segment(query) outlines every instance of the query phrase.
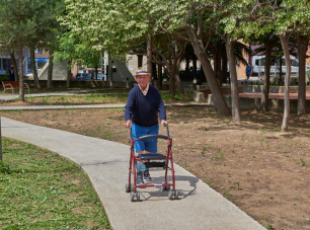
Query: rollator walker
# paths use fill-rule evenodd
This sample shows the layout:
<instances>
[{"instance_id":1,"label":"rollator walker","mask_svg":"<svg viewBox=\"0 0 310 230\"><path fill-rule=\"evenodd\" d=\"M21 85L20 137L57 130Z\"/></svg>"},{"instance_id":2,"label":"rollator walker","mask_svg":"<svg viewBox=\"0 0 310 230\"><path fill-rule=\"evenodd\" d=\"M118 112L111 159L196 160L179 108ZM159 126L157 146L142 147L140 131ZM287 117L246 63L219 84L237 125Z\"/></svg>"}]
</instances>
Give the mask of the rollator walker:
<instances>
[{"instance_id":1,"label":"rollator walker","mask_svg":"<svg viewBox=\"0 0 310 230\"><path fill-rule=\"evenodd\" d=\"M140 200L140 192L136 190L139 188L155 187L159 187L161 191L168 191L168 198L172 200L173 199L178 199L178 192L175 188L175 175L173 163L173 157L171 148L172 144L172 140L169 135L168 125L165 125L167 130L167 136L161 135L149 135L143 136L133 141L131 126L130 129L130 138L131 136L130 145L130 158L129 171L128 182L125 187L127 193L130 193L130 201ZM143 161L145 165L148 169L153 168L163 168L165 171L165 181L161 184L145 184L137 185L136 180L136 173L137 169L136 169L135 165L137 161ZM141 140L139 141L150 139L152 138L161 139L167 141L167 146L164 147L161 153L152 153L140 154L137 156L135 156L134 145L135 142ZM168 183L167 179L168 175L168 170L171 171L172 177L172 183ZM132 181L132 175L133 177L133 184ZM168 166L170 161L170 167Z\"/></svg>"}]
</instances>

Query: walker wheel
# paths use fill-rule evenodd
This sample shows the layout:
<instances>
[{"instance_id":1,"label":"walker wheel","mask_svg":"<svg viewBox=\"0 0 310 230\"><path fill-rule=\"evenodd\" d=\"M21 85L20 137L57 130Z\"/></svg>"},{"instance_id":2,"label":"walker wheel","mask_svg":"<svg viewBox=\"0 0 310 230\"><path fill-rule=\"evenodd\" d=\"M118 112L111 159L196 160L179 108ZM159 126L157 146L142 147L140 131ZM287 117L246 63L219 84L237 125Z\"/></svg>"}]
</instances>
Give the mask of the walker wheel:
<instances>
[{"instance_id":1,"label":"walker wheel","mask_svg":"<svg viewBox=\"0 0 310 230\"><path fill-rule=\"evenodd\" d=\"M135 197L137 201L140 201L140 192L137 191L136 193L132 192L131 192L130 196L130 200L133 202L135 199Z\"/></svg>"},{"instance_id":2,"label":"walker wheel","mask_svg":"<svg viewBox=\"0 0 310 230\"><path fill-rule=\"evenodd\" d=\"M168 193L168 197L171 201L173 198L173 191L171 189Z\"/></svg>"},{"instance_id":3,"label":"walker wheel","mask_svg":"<svg viewBox=\"0 0 310 230\"><path fill-rule=\"evenodd\" d=\"M175 190L176 191L170 190L168 194L168 197L171 201L174 197L174 199L178 199L178 192L179 191Z\"/></svg>"},{"instance_id":4,"label":"walker wheel","mask_svg":"<svg viewBox=\"0 0 310 230\"><path fill-rule=\"evenodd\" d=\"M177 199L178 199L178 195L179 195L177 190L175 190L174 193L174 198Z\"/></svg>"},{"instance_id":5,"label":"walker wheel","mask_svg":"<svg viewBox=\"0 0 310 230\"><path fill-rule=\"evenodd\" d=\"M160 189L160 191L169 191L170 190L170 186L162 186ZM162 182L162 184L165 184L165 182Z\"/></svg>"},{"instance_id":6,"label":"walker wheel","mask_svg":"<svg viewBox=\"0 0 310 230\"><path fill-rule=\"evenodd\" d=\"M169 191L170 190L170 186L163 186L162 188L161 186L161 191Z\"/></svg>"},{"instance_id":7,"label":"walker wheel","mask_svg":"<svg viewBox=\"0 0 310 230\"><path fill-rule=\"evenodd\" d=\"M133 184L128 185L127 183L125 186L125 189L126 193L132 192L131 191L133 187Z\"/></svg>"},{"instance_id":8,"label":"walker wheel","mask_svg":"<svg viewBox=\"0 0 310 230\"><path fill-rule=\"evenodd\" d=\"M131 192L130 197L130 199L133 203L135 196L136 198L136 193L132 192Z\"/></svg>"},{"instance_id":9,"label":"walker wheel","mask_svg":"<svg viewBox=\"0 0 310 230\"><path fill-rule=\"evenodd\" d=\"M137 191L136 193L136 197L137 201L140 201L140 192Z\"/></svg>"}]
</instances>

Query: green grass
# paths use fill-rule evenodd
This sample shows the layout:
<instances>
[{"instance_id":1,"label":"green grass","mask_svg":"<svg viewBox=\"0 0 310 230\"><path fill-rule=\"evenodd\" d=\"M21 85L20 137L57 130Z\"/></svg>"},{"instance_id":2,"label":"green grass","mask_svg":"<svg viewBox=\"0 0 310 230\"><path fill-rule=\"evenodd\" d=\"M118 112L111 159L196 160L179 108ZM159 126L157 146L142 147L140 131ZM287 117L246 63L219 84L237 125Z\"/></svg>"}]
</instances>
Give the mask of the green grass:
<instances>
[{"instance_id":1,"label":"green grass","mask_svg":"<svg viewBox=\"0 0 310 230\"><path fill-rule=\"evenodd\" d=\"M97 196L87 178L76 165L47 150L43 150L31 145L3 138L3 157L4 161L0 175L0 229L6 230L21 229L109 229L109 225L103 209Z\"/></svg>"},{"instance_id":2,"label":"green grass","mask_svg":"<svg viewBox=\"0 0 310 230\"><path fill-rule=\"evenodd\" d=\"M169 95L169 92L161 92L162 101L163 99L166 102L189 102L193 101L192 92L186 92L182 95L181 95L178 93L176 93L174 98Z\"/></svg>"}]
</instances>

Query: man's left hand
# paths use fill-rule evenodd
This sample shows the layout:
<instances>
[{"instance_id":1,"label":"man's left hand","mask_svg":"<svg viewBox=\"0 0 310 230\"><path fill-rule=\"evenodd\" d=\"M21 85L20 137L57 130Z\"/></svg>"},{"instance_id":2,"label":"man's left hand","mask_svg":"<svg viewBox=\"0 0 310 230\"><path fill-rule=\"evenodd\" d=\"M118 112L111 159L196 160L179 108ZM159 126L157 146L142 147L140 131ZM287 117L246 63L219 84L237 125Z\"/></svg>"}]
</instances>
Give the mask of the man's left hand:
<instances>
[{"instance_id":1,"label":"man's left hand","mask_svg":"<svg viewBox=\"0 0 310 230\"><path fill-rule=\"evenodd\" d=\"M161 124L163 127L166 123L167 124L169 123L165 120L161 120Z\"/></svg>"}]
</instances>

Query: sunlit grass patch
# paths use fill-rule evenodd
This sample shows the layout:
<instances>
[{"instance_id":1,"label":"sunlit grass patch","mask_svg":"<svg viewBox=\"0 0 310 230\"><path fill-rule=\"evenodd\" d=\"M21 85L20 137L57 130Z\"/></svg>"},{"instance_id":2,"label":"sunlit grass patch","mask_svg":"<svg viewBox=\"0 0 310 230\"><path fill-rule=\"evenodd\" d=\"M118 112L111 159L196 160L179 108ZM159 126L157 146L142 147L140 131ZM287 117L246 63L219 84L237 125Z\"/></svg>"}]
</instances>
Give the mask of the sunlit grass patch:
<instances>
[{"instance_id":1,"label":"sunlit grass patch","mask_svg":"<svg viewBox=\"0 0 310 230\"><path fill-rule=\"evenodd\" d=\"M105 229L109 229L109 225L103 209L98 198L86 176L81 171L77 166L54 153L40 149L32 145L18 142L9 139L3 138L3 152L4 164L10 167L10 173L0 173L0 229Z\"/></svg>"}]
</instances>

